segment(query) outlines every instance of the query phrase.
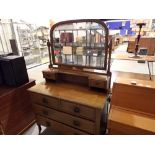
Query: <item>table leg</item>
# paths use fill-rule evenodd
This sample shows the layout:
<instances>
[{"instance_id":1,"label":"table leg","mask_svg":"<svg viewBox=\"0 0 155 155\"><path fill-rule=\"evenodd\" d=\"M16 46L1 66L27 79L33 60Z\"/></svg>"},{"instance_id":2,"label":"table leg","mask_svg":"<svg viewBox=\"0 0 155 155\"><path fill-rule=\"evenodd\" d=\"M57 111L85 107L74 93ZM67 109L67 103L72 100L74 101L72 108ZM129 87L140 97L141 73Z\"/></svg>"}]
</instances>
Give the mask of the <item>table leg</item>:
<instances>
[{"instance_id":1,"label":"table leg","mask_svg":"<svg viewBox=\"0 0 155 155\"><path fill-rule=\"evenodd\" d=\"M149 61L147 61L149 73L150 80L152 80L152 76L150 68Z\"/></svg>"}]
</instances>

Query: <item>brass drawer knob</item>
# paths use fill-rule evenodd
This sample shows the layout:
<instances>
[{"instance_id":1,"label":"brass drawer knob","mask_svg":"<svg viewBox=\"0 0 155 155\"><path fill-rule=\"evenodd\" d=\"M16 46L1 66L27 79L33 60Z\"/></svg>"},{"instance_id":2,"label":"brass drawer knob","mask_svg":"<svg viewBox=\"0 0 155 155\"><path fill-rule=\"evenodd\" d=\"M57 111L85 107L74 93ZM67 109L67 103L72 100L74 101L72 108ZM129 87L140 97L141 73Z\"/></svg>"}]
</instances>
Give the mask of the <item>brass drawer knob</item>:
<instances>
[{"instance_id":1,"label":"brass drawer knob","mask_svg":"<svg viewBox=\"0 0 155 155\"><path fill-rule=\"evenodd\" d=\"M75 114L76 113L80 113L80 108L76 107L74 109Z\"/></svg>"},{"instance_id":2,"label":"brass drawer knob","mask_svg":"<svg viewBox=\"0 0 155 155\"><path fill-rule=\"evenodd\" d=\"M80 122L75 120L73 121L73 125L80 127L78 126L80 126Z\"/></svg>"}]
</instances>

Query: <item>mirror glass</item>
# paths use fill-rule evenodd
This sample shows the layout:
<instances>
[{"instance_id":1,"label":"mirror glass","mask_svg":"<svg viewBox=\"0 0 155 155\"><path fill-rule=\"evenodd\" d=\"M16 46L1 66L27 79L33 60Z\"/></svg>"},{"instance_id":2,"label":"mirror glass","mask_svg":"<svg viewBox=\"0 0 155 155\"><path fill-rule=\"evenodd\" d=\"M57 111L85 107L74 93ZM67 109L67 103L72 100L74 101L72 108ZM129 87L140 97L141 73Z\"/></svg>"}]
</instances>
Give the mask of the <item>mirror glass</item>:
<instances>
[{"instance_id":1,"label":"mirror glass","mask_svg":"<svg viewBox=\"0 0 155 155\"><path fill-rule=\"evenodd\" d=\"M55 62L55 64L64 64L76 66L86 66L92 68L101 68L105 67L104 65L106 49L105 47L107 42L106 37L107 33L104 27L98 23L94 22L79 22L77 23L72 23L60 25L56 27L53 31L53 43L52 48L54 56Z\"/></svg>"}]
</instances>

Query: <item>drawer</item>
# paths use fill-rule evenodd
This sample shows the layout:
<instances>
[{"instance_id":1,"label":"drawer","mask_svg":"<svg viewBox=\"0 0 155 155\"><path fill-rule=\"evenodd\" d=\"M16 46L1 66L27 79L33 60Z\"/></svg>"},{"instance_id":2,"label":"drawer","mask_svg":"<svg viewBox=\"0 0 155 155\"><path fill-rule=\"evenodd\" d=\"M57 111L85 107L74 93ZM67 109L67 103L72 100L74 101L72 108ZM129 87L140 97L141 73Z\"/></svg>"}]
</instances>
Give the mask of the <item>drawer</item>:
<instances>
[{"instance_id":1,"label":"drawer","mask_svg":"<svg viewBox=\"0 0 155 155\"><path fill-rule=\"evenodd\" d=\"M51 97L46 96L44 95L33 93L31 93L31 99L34 104L37 104L45 106L51 108L58 109L59 103L60 103L59 99Z\"/></svg>"},{"instance_id":2,"label":"drawer","mask_svg":"<svg viewBox=\"0 0 155 155\"><path fill-rule=\"evenodd\" d=\"M107 81L98 80L90 79L89 80L89 85L90 87L94 87L98 88L107 89Z\"/></svg>"},{"instance_id":3,"label":"drawer","mask_svg":"<svg viewBox=\"0 0 155 155\"><path fill-rule=\"evenodd\" d=\"M52 119L59 122L81 130L89 133L94 134L95 130L95 123L91 121L90 121L77 117L61 112L41 106L37 105L34 105L34 109L36 114L43 116L47 118Z\"/></svg>"},{"instance_id":4,"label":"drawer","mask_svg":"<svg viewBox=\"0 0 155 155\"><path fill-rule=\"evenodd\" d=\"M61 134L70 135L88 135L88 133L84 132L81 131L68 126L63 124L47 118L39 116L39 115L36 116L37 122L38 124L51 128L52 130L57 132Z\"/></svg>"},{"instance_id":5,"label":"drawer","mask_svg":"<svg viewBox=\"0 0 155 155\"><path fill-rule=\"evenodd\" d=\"M45 79L56 80L56 73L48 72L43 72L43 76Z\"/></svg>"},{"instance_id":6,"label":"drawer","mask_svg":"<svg viewBox=\"0 0 155 155\"><path fill-rule=\"evenodd\" d=\"M77 103L70 102L68 101L62 100L60 101L60 105L59 109L64 112L72 114L72 115L85 118L89 120L95 121L95 109L81 105L80 105Z\"/></svg>"}]
</instances>

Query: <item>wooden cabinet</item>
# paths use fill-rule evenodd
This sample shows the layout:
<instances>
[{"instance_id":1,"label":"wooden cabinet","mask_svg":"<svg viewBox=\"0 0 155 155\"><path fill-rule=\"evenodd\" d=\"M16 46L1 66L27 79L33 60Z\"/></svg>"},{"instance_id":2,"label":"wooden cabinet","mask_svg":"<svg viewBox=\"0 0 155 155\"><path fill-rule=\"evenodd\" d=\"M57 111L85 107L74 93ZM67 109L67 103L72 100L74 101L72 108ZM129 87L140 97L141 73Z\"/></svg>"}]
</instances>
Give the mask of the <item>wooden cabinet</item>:
<instances>
[{"instance_id":1,"label":"wooden cabinet","mask_svg":"<svg viewBox=\"0 0 155 155\"><path fill-rule=\"evenodd\" d=\"M49 127L63 134L101 134L101 129L100 131L101 126L100 122L102 121L101 116L106 107L106 94L105 94L101 91L95 91L83 86L79 86L74 84L54 83L47 83L43 84L40 84L33 87L29 89L30 94L32 99L34 112L36 116L36 120L38 125L43 125L47 127ZM104 116L106 117L106 113ZM106 120L105 117L104 120ZM103 127L106 128L106 126Z\"/></svg>"},{"instance_id":2,"label":"wooden cabinet","mask_svg":"<svg viewBox=\"0 0 155 155\"><path fill-rule=\"evenodd\" d=\"M155 117L150 117L152 116L145 115L138 113L132 112L128 110L126 110L116 106L112 106L112 109L111 107L108 123L108 130L110 135L148 135L155 134Z\"/></svg>"},{"instance_id":3,"label":"wooden cabinet","mask_svg":"<svg viewBox=\"0 0 155 155\"><path fill-rule=\"evenodd\" d=\"M0 129L1 127L5 135L6 134L12 135L19 134L20 134L25 131L28 127L34 123L35 119L34 112L33 114L32 106L29 94L27 91L27 89L35 85L35 81L34 80L30 80L29 82L21 86L17 87L13 87L1 86L0 91Z\"/></svg>"},{"instance_id":4,"label":"wooden cabinet","mask_svg":"<svg viewBox=\"0 0 155 155\"><path fill-rule=\"evenodd\" d=\"M135 41L129 41L128 45L127 52L132 53L134 53L135 49Z\"/></svg>"},{"instance_id":5,"label":"wooden cabinet","mask_svg":"<svg viewBox=\"0 0 155 155\"><path fill-rule=\"evenodd\" d=\"M147 48L148 50L148 55L154 55L155 53L155 38L148 38L146 37L144 38L145 37L141 38L139 44L139 48ZM128 50L126 51L130 52L134 52L135 51L136 41L136 39L133 43L133 41L129 41L128 48Z\"/></svg>"},{"instance_id":6,"label":"wooden cabinet","mask_svg":"<svg viewBox=\"0 0 155 155\"><path fill-rule=\"evenodd\" d=\"M131 111L135 111L139 113L143 113L148 115L152 115L155 116L155 95L155 84L153 81L137 80L121 78L117 78L115 82L114 82L112 94L112 105L113 105L130 110ZM133 81L137 83L135 84L131 84Z\"/></svg>"},{"instance_id":7,"label":"wooden cabinet","mask_svg":"<svg viewBox=\"0 0 155 155\"><path fill-rule=\"evenodd\" d=\"M114 83L112 93L112 106L110 110L110 116L109 114L108 124L109 134L155 134L155 101L155 84L153 81L135 80L131 79L117 78L117 79Z\"/></svg>"}]
</instances>

